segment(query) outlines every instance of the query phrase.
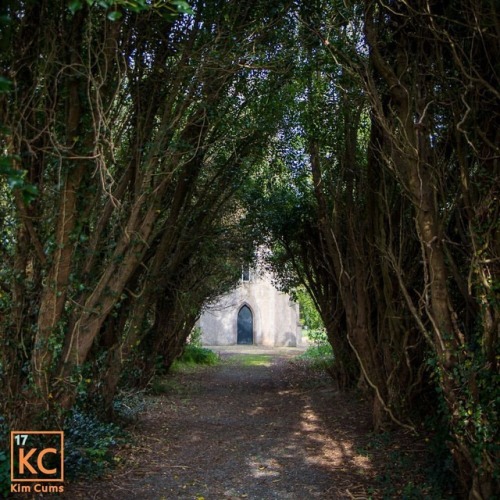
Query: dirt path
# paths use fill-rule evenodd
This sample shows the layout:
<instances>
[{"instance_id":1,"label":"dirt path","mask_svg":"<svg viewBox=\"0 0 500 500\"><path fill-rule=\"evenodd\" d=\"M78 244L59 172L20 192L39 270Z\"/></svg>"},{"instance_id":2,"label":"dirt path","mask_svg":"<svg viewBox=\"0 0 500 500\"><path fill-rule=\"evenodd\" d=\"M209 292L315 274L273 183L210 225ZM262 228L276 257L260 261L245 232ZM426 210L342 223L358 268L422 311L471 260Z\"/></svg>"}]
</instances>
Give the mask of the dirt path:
<instances>
[{"instance_id":1,"label":"dirt path","mask_svg":"<svg viewBox=\"0 0 500 500\"><path fill-rule=\"evenodd\" d=\"M381 474L382 468L375 455L363 452L368 445L369 415L365 403L349 397L318 381L307 379L286 361L292 351L276 353L257 352L258 356L222 352L223 364L175 375L175 391L151 398L151 407L140 419L134 431L135 445L124 451L124 465L113 471L111 478L94 482L88 485L70 485L65 496L71 498L142 499L243 499L306 499L364 498L376 492L375 477Z\"/></svg>"}]
</instances>

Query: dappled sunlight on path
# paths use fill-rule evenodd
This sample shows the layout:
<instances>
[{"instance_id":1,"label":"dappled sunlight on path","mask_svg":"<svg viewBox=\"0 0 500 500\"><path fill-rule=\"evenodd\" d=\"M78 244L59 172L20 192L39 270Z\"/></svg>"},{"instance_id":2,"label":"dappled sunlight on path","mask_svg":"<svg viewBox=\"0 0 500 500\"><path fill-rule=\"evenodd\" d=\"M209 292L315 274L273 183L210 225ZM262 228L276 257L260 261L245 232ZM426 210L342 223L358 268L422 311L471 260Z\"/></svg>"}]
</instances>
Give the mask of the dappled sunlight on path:
<instances>
[{"instance_id":1,"label":"dappled sunlight on path","mask_svg":"<svg viewBox=\"0 0 500 500\"><path fill-rule=\"evenodd\" d=\"M376 471L370 459L355 450L363 448L363 437L368 429L369 414L362 403L337 392L325 384L315 387L300 386L288 376L288 364L283 357L269 355L268 362L248 364L229 357L220 365L178 375L182 390L150 398L150 411L142 416L134 432L136 443L124 456L124 465L112 472L111 477L84 487L76 485L68 489L72 498L161 499L265 499L351 498L367 492Z\"/></svg>"}]
</instances>

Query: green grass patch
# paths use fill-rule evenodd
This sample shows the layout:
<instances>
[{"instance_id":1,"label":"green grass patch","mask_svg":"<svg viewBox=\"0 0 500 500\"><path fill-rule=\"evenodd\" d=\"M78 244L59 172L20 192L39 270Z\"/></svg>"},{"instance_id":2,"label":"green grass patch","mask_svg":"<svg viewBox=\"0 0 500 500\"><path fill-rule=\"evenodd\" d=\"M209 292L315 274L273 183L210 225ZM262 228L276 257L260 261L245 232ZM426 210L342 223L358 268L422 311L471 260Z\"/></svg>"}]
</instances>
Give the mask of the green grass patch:
<instances>
[{"instance_id":1,"label":"green grass patch","mask_svg":"<svg viewBox=\"0 0 500 500\"><path fill-rule=\"evenodd\" d=\"M225 359L230 363L236 364L240 366L246 366L250 367L259 366L271 366L272 356L267 354L233 354Z\"/></svg>"}]
</instances>

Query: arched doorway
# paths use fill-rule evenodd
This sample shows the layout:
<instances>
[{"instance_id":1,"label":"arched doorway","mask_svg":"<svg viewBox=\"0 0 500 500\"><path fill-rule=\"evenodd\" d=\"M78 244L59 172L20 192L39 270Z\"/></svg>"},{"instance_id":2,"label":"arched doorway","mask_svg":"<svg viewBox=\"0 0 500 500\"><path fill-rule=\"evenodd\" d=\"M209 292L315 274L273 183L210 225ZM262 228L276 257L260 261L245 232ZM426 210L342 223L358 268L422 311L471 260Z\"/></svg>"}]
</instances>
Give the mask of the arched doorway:
<instances>
[{"instance_id":1,"label":"arched doorway","mask_svg":"<svg viewBox=\"0 0 500 500\"><path fill-rule=\"evenodd\" d=\"M244 305L240 308L238 313L237 324L237 344L253 344L253 316L252 312L248 306Z\"/></svg>"}]
</instances>

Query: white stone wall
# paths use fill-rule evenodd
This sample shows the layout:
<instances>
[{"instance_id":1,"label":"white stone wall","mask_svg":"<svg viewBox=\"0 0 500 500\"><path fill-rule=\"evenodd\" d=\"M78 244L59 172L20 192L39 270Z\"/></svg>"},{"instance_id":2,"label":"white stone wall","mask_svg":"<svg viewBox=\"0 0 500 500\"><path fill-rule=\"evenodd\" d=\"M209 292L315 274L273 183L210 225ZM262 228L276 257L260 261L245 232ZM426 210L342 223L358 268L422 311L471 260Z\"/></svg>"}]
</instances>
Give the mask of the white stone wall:
<instances>
[{"instance_id":1,"label":"white stone wall","mask_svg":"<svg viewBox=\"0 0 500 500\"><path fill-rule=\"evenodd\" d=\"M293 346L302 345L302 331L299 321L299 309L298 304L294 303L287 294L278 291L272 284L268 276L254 278L251 282L242 282L239 287L229 294L223 297L216 303L206 307L198 322L202 332L201 340L204 345L235 345L237 341L237 318L239 310L243 305L247 305L253 313L254 344L268 346Z\"/></svg>"}]
</instances>

